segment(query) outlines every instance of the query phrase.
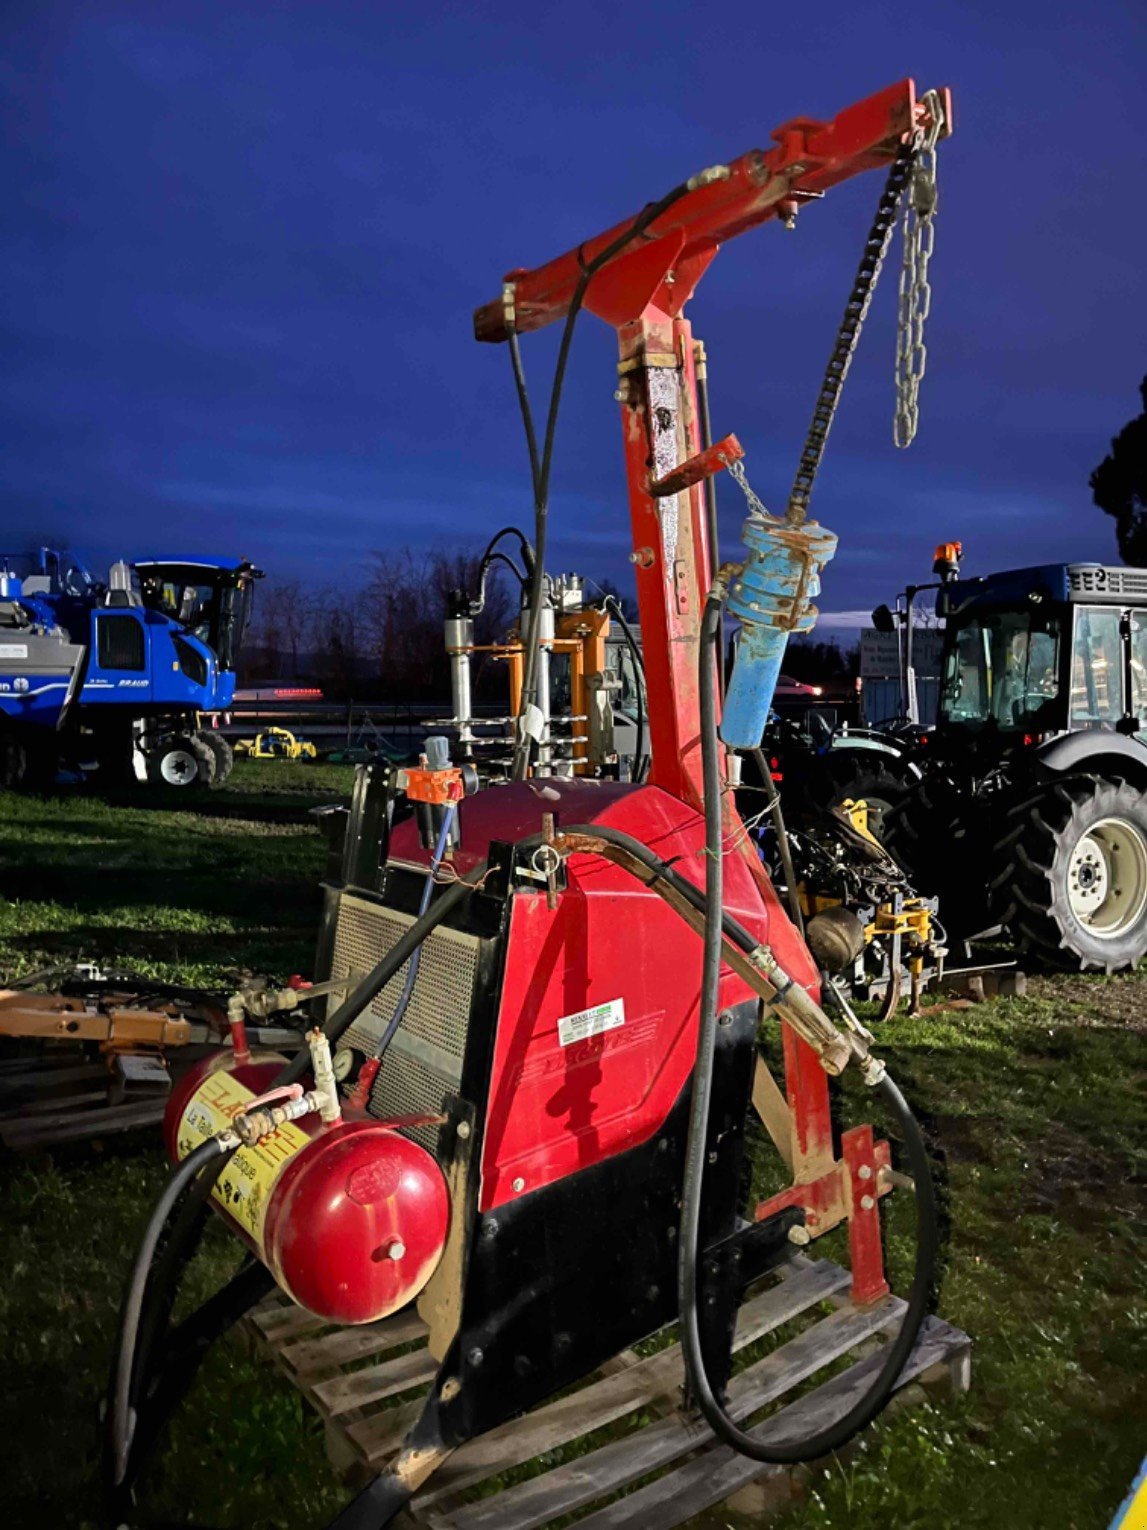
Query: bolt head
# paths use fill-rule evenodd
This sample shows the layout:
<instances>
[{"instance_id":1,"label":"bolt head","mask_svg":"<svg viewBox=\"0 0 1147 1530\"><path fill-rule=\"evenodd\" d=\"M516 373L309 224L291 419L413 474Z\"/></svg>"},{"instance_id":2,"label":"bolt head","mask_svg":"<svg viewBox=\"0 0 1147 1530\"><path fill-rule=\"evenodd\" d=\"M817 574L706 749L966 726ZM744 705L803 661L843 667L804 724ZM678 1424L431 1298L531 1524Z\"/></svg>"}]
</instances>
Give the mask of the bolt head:
<instances>
[{"instance_id":1,"label":"bolt head","mask_svg":"<svg viewBox=\"0 0 1147 1530\"><path fill-rule=\"evenodd\" d=\"M392 1260L396 1261L402 1259L406 1253L406 1246L400 1239L394 1238L387 1249L387 1257Z\"/></svg>"},{"instance_id":2,"label":"bolt head","mask_svg":"<svg viewBox=\"0 0 1147 1530\"><path fill-rule=\"evenodd\" d=\"M870 1211L874 1208L876 1203L874 1198L870 1195L865 1195L861 1200L861 1208L865 1211Z\"/></svg>"},{"instance_id":3,"label":"bolt head","mask_svg":"<svg viewBox=\"0 0 1147 1530\"><path fill-rule=\"evenodd\" d=\"M789 1228L787 1236L790 1243L799 1246L807 1246L811 1241L811 1236L806 1227L795 1225Z\"/></svg>"},{"instance_id":4,"label":"bolt head","mask_svg":"<svg viewBox=\"0 0 1147 1530\"><path fill-rule=\"evenodd\" d=\"M465 1140L469 1138L471 1134L471 1127L469 1121L463 1120L457 1124L457 1135L460 1139Z\"/></svg>"},{"instance_id":5,"label":"bolt head","mask_svg":"<svg viewBox=\"0 0 1147 1530\"><path fill-rule=\"evenodd\" d=\"M468 1352L467 1359L469 1364L473 1367L477 1367L481 1365L484 1358L484 1354L481 1348L475 1347Z\"/></svg>"},{"instance_id":6,"label":"bolt head","mask_svg":"<svg viewBox=\"0 0 1147 1530\"><path fill-rule=\"evenodd\" d=\"M512 1182L512 1188L515 1193L521 1193L525 1188L525 1180L521 1177L516 1177Z\"/></svg>"},{"instance_id":7,"label":"bolt head","mask_svg":"<svg viewBox=\"0 0 1147 1530\"><path fill-rule=\"evenodd\" d=\"M871 1166L864 1164L859 1167L858 1171L858 1178L865 1181L871 1179L873 1172Z\"/></svg>"}]
</instances>

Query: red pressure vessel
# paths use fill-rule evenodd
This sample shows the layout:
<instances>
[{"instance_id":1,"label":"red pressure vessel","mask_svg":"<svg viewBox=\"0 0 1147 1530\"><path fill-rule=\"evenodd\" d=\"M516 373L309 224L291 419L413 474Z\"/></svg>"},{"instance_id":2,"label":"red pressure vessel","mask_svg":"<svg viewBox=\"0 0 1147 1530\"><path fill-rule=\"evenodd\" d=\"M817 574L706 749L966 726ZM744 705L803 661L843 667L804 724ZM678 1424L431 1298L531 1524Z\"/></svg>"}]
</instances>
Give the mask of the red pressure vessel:
<instances>
[{"instance_id":1,"label":"red pressure vessel","mask_svg":"<svg viewBox=\"0 0 1147 1530\"><path fill-rule=\"evenodd\" d=\"M302 1306L331 1323L360 1324L384 1318L414 1299L434 1271L444 1247L448 1222L448 1192L442 1172L429 1152L381 1123L361 1118L324 1127L315 1113L283 1126L253 1148L241 1148L228 1162L212 1191L217 1210L269 1268L284 1291ZM185 1158L201 1141L223 1129L274 1081L287 1059L264 1051L235 1066L232 1053L222 1052L189 1070L174 1088L165 1115L165 1140L173 1160Z\"/></svg>"}]
</instances>

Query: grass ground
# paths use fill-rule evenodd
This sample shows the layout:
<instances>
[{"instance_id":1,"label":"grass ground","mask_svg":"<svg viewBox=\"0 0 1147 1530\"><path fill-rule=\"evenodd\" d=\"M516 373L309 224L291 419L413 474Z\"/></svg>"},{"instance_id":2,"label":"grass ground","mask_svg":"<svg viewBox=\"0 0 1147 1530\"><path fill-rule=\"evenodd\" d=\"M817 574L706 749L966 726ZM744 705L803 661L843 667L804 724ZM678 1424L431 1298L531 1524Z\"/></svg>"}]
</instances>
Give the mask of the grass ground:
<instances>
[{"instance_id":1,"label":"grass ground","mask_svg":"<svg viewBox=\"0 0 1147 1530\"><path fill-rule=\"evenodd\" d=\"M953 1407L915 1409L873 1429L847 1463L815 1476L789 1523L796 1530L939 1530L1007 1526L1011 1530L1098 1530L1108 1524L1143 1452L1147 1430L1143 1100L1147 976L1038 981L1028 997L886 1025L880 1046L945 1163L951 1230L940 1311L974 1337L972 1393ZM135 795L115 801L78 791L47 799L0 798L0 981L65 959L100 958L177 980L220 983L244 967L282 977L310 968L324 847L304 808L350 788L349 768L246 762L223 791L177 799ZM5 1526L95 1526L98 1407L127 1260L166 1169L156 1149L139 1142L34 1165L10 1158L0 1163L0 1437L5 1443ZM215 1348L150 1479L144 1509L156 1518L262 1530L323 1524L343 1498L327 1466L319 1427L284 1381L249 1358L235 1337ZM236 1262L236 1247L217 1226L191 1273L188 1302L212 1289ZM721 1510L703 1523L745 1530L752 1520ZM845 1099L844 1113L867 1119L870 1101ZM897 1233L894 1264L905 1265L909 1244Z\"/></svg>"}]
</instances>

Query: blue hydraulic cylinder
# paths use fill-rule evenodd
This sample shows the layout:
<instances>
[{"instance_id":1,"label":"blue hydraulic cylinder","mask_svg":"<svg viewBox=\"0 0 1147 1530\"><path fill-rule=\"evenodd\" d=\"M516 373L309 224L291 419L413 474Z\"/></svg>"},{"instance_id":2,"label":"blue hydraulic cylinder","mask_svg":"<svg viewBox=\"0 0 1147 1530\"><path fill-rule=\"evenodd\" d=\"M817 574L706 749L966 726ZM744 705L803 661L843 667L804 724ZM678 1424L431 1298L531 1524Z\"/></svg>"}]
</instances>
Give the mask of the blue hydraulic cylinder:
<instances>
[{"instance_id":1,"label":"blue hydraulic cylinder","mask_svg":"<svg viewBox=\"0 0 1147 1530\"><path fill-rule=\"evenodd\" d=\"M818 614L810 601L820 593L820 571L836 552L837 537L813 521L795 525L784 521L752 514L743 525L742 539L750 554L729 588L728 610L742 626L734 668L726 691L720 734L726 745L741 749L756 748L760 743L772 704L790 632L809 632Z\"/></svg>"}]
</instances>

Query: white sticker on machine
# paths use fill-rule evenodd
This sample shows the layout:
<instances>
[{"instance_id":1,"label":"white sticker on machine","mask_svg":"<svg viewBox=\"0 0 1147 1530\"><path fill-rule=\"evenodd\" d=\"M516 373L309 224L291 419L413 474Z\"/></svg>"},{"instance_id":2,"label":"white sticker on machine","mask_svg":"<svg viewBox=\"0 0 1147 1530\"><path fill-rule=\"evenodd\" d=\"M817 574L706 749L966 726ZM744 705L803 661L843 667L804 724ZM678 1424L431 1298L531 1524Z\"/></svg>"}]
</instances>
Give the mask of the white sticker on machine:
<instances>
[{"instance_id":1,"label":"white sticker on machine","mask_svg":"<svg viewBox=\"0 0 1147 1530\"><path fill-rule=\"evenodd\" d=\"M13 659L28 659L28 644L10 643L0 644L0 658Z\"/></svg>"},{"instance_id":2,"label":"white sticker on machine","mask_svg":"<svg viewBox=\"0 0 1147 1530\"><path fill-rule=\"evenodd\" d=\"M616 999L559 1019L558 1023L559 1041L562 1046L567 1046L621 1026L625 1023L624 1003L622 999Z\"/></svg>"}]
</instances>

